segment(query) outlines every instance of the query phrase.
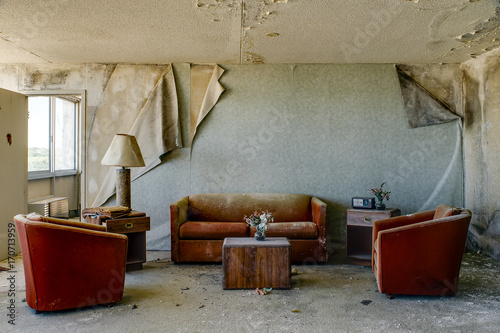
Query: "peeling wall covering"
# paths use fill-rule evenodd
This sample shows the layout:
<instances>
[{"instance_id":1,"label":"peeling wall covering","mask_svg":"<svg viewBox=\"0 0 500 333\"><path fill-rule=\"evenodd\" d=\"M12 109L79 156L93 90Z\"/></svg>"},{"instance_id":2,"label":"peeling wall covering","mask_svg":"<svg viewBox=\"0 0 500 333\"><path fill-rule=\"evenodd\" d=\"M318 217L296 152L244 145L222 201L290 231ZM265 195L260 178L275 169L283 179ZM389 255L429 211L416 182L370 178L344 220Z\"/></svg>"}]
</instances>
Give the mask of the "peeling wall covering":
<instances>
[{"instance_id":1,"label":"peeling wall covering","mask_svg":"<svg viewBox=\"0 0 500 333\"><path fill-rule=\"evenodd\" d=\"M413 65L401 64L396 65L415 80L419 84L432 94L445 103L458 115L464 117L462 102L462 75L460 67L458 64L443 64L439 65L423 64L415 64Z\"/></svg>"},{"instance_id":2,"label":"peeling wall covering","mask_svg":"<svg viewBox=\"0 0 500 333\"><path fill-rule=\"evenodd\" d=\"M407 116L409 128L414 128L444 123L454 120L459 118L451 107L431 93L417 82L412 77L396 66L402 94L404 106Z\"/></svg>"},{"instance_id":3,"label":"peeling wall covering","mask_svg":"<svg viewBox=\"0 0 500 333\"><path fill-rule=\"evenodd\" d=\"M89 141L87 149L87 172L88 176L87 201L89 206L94 207L101 206L115 191L116 173L115 168L101 165L101 160L108 148L111 141L115 134L122 133L131 134L135 136L140 147L145 163L145 167L137 168L131 168L131 180L134 180L150 170L160 163L160 156L170 151L180 147L178 124L178 107L174 76L170 65L158 66L139 66L117 65L105 88L103 97L89 131Z\"/></svg>"},{"instance_id":4,"label":"peeling wall covering","mask_svg":"<svg viewBox=\"0 0 500 333\"><path fill-rule=\"evenodd\" d=\"M464 97L465 109L465 125L464 129L466 182L465 187L465 198L466 206L474 212L468 239L468 247L483 252L500 261L500 133L498 129L500 125L500 74L499 51L494 51L482 57L463 64L465 91Z\"/></svg>"},{"instance_id":5,"label":"peeling wall covering","mask_svg":"<svg viewBox=\"0 0 500 333\"><path fill-rule=\"evenodd\" d=\"M192 145L197 128L213 107L225 89L219 82L219 80L224 71L221 67L215 64L213 65L191 64L191 97L190 102L191 106L190 121L190 141Z\"/></svg>"},{"instance_id":6,"label":"peeling wall covering","mask_svg":"<svg viewBox=\"0 0 500 333\"><path fill-rule=\"evenodd\" d=\"M191 75L189 64L174 64L174 69L184 147L163 155L161 164L132 183L132 201L135 209L145 211L151 216L152 229L147 234L148 249L170 249L169 204L188 194L208 192L258 192L301 193L315 195L328 203L328 238L330 250L344 248L345 209L349 207L351 196L369 196L368 189L385 181L392 194L389 206L400 208L404 214L436 207L440 202L462 207L462 164L460 127L456 121L440 125L414 129L407 128L398 79L393 65L220 65L226 71L219 81L227 89L197 130L196 144L189 148ZM75 89L74 84L88 90L88 108L87 119L91 119L102 100L103 89L115 65L80 65L58 89ZM37 69L47 71L45 67L0 66L0 81L12 86L4 88L16 90L25 82L24 77ZM57 73L74 65L53 65L52 70ZM51 76L46 76L46 84L52 84Z\"/></svg>"}]
</instances>

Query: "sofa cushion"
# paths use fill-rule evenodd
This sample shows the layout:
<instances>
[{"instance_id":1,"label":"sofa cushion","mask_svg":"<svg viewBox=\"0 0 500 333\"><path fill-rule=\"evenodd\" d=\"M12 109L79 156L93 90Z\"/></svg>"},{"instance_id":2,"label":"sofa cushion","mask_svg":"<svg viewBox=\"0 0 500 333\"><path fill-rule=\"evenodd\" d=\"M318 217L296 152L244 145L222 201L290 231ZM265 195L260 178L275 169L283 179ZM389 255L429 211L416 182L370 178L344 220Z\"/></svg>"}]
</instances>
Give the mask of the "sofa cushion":
<instances>
[{"instance_id":1,"label":"sofa cushion","mask_svg":"<svg viewBox=\"0 0 500 333\"><path fill-rule=\"evenodd\" d=\"M445 217L447 217L458 214L459 212L459 210L455 208L445 205L439 205L436 210L434 215L433 219L437 219Z\"/></svg>"},{"instance_id":2,"label":"sofa cushion","mask_svg":"<svg viewBox=\"0 0 500 333\"><path fill-rule=\"evenodd\" d=\"M311 196L302 194L285 194L263 193L206 193L202 194L189 195L188 220L193 221L203 221L230 222L239 221L244 222L244 215L248 216L256 211L259 212L267 210L275 216L276 222L300 221L312 221L311 202Z\"/></svg>"},{"instance_id":3,"label":"sofa cushion","mask_svg":"<svg viewBox=\"0 0 500 333\"><path fill-rule=\"evenodd\" d=\"M286 237L290 239L316 239L318 236L318 231L316 223L312 222L277 222L268 224L268 229L266 232L266 237ZM250 227L250 236L254 235L256 231L256 227Z\"/></svg>"},{"instance_id":4,"label":"sofa cushion","mask_svg":"<svg viewBox=\"0 0 500 333\"><path fill-rule=\"evenodd\" d=\"M209 222L199 221L193 222L186 222L182 224L179 230L179 239L196 240L222 240L227 237L248 237L248 228L245 222Z\"/></svg>"}]
</instances>

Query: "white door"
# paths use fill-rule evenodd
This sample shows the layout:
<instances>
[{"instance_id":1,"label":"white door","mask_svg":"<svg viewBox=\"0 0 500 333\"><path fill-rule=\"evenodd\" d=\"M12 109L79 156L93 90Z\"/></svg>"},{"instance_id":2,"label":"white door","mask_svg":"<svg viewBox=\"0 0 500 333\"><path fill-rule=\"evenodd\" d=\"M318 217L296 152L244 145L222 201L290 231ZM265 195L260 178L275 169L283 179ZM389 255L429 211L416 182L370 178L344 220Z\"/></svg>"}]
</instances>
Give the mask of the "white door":
<instances>
[{"instance_id":1,"label":"white door","mask_svg":"<svg viewBox=\"0 0 500 333\"><path fill-rule=\"evenodd\" d=\"M6 258L13 253L8 249L15 243L16 252L19 252L19 242L17 236L13 238L12 230L13 216L27 212L27 173L28 117L26 96L6 90L0 89L0 261Z\"/></svg>"}]
</instances>

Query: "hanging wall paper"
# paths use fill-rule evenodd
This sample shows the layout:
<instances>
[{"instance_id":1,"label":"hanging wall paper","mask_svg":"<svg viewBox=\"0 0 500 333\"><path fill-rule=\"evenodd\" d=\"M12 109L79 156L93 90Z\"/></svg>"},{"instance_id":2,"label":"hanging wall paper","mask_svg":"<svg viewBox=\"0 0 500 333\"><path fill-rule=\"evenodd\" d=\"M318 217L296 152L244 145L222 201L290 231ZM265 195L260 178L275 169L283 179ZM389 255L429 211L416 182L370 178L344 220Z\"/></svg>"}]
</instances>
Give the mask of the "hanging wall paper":
<instances>
[{"instance_id":1,"label":"hanging wall paper","mask_svg":"<svg viewBox=\"0 0 500 333\"><path fill-rule=\"evenodd\" d=\"M94 119L92 125L88 147L88 165L87 169L89 174L88 203L92 203L92 207L97 207L103 204L115 191L115 169L106 166L102 166L100 162L110 143L115 134L120 133L131 134L136 137L143 155L146 166L139 168L133 168L131 172L132 181L161 163L160 156L181 146L179 127L178 104L174 76L171 65L117 65L108 81Z\"/></svg>"},{"instance_id":2,"label":"hanging wall paper","mask_svg":"<svg viewBox=\"0 0 500 333\"><path fill-rule=\"evenodd\" d=\"M408 125L410 128L414 128L439 124L448 122L460 118L447 104L436 97L414 80L396 65L396 70L398 75L403 99L404 107L407 117Z\"/></svg>"},{"instance_id":3,"label":"hanging wall paper","mask_svg":"<svg viewBox=\"0 0 500 333\"><path fill-rule=\"evenodd\" d=\"M200 124L217 102L220 96L225 89L220 83L219 80L225 70L215 64L210 65L198 64L191 64L191 100L190 123L190 140L192 145L196 132Z\"/></svg>"}]
</instances>

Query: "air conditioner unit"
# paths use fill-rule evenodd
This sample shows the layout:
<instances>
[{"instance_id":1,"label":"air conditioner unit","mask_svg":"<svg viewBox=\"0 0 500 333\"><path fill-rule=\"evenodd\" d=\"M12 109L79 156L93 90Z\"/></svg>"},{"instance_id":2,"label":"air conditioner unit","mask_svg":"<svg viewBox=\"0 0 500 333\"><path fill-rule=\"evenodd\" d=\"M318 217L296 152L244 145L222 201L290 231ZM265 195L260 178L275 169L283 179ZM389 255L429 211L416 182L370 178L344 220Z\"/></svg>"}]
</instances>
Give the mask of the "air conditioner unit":
<instances>
[{"instance_id":1,"label":"air conditioner unit","mask_svg":"<svg viewBox=\"0 0 500 333\"><path fill-rule=\"evenodd\" d=\"M29 203L28 208L29 212L35 212L47 217L69 218L69 206L67 197L54 197Z\"/></svg>"}]
</instances>

